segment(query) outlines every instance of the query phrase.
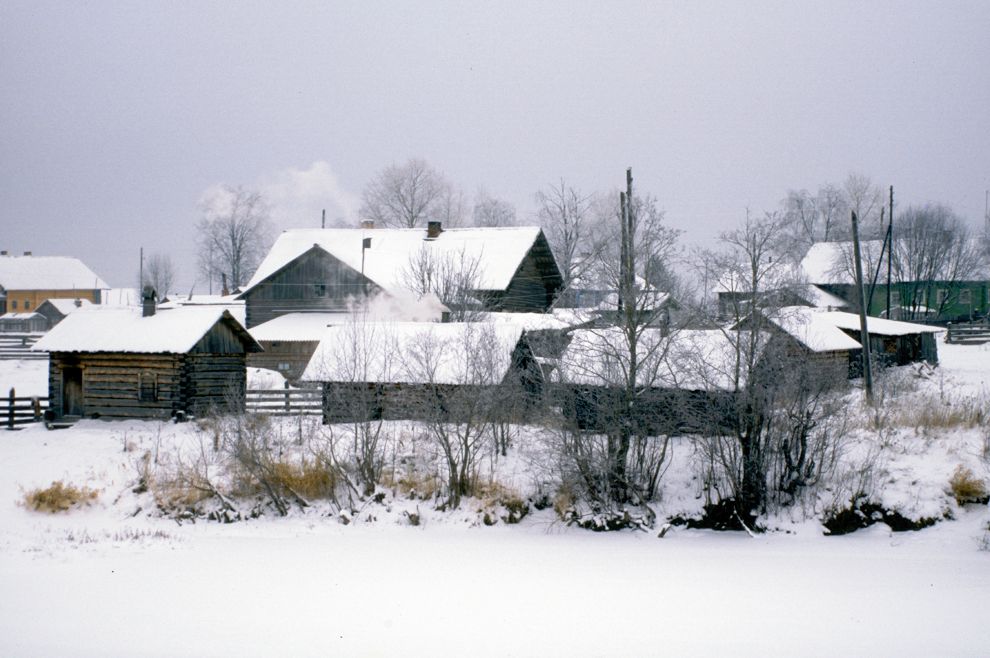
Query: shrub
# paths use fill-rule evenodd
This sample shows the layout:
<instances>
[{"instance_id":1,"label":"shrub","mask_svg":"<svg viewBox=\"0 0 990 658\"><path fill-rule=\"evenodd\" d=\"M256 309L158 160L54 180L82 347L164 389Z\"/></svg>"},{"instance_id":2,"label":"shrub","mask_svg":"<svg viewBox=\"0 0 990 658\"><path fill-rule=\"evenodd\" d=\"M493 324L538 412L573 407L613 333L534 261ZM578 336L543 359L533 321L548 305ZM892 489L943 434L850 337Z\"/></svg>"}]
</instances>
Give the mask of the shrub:
<instances>
[{"instance_id":1,"label":"shrub","mask_svg":"<svg viewBox=\"0 0 990 658\"><path fill-rule=\"evenodd\" d=\"M985 482L977 476L969 469L959 464L949 481L951 491L958 504L975 503L986 504L990 498Z\"/></svg>"},{"instance_id":2,"label":"shrub","mask_svg":"<svg viewBox=\"0 0 990 658\"><path fill-rule=\"evenodd\" d=\"M83 504L88 504L97 498L98 491L83 487L77 487L71 484L66 484L61 481L55 481L47 488L39 488L26 492L24 502L27 507L35 511L53 513L66 511Z\"/></svg>"}]
</instances>

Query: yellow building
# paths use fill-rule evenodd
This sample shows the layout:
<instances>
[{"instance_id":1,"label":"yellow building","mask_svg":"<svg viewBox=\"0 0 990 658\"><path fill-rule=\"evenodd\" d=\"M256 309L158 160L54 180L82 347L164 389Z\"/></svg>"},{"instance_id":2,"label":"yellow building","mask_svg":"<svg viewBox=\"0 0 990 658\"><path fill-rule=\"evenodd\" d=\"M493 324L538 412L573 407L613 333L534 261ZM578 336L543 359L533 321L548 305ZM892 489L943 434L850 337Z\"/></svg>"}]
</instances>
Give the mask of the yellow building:
<instances>
[{"instance_id":1,"label":"yellow building","mask_svg":"<svg viewBox=\"0 0 990 658\"><path fill-rule=\"evenodd\" d=\"M21 256L12 256L0 251L0 314L19 312L33 312L47 299L84 299L97 304L101 303L103 291L109 288L108 284L77 258L58 256L33 256L30 251Z\"/></svg>"}]
</instances>

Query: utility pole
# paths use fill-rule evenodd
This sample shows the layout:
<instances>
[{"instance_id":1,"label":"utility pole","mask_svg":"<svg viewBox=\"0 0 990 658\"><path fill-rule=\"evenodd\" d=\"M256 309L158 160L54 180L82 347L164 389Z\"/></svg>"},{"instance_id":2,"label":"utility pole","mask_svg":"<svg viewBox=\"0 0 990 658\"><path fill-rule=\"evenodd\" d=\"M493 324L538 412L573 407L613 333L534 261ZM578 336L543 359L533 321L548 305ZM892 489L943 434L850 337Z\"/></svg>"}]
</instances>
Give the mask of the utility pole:
<instances>
[{"instance_id":1,"label":"utility pole","mask_svg":"<svg viewBox=\"0 0 990 658\"><path fill-rule=\"evenodd\" d=\"M325 229L326 210L324 209L322 210L321 229Z\"/></svg>"},{"instance_id":2,"label":"utility pole","mask_svg":"<svg viewBox=\"0 0 990 658\"><path fill-rule=\"evenodd\" d=\"M886 241L888 246L887 257L886 301L886 318L891 320L891 289L893 248L892 233L892 227L894 214L893 211L893 186L889 186L889 204L888 223Z\"/></svg>"},{"instance_id":3,"label":"utility pole","mask_svg":"<svg viewBox=\"0 0 990 658\"><path fill-rule=\"evenodd\" d=\"M143 247L139 247L139 293L143 295L144 282L143 271Z\"/></svg>"},{"instance_id":4,"label":"utility pole","mask_svg":"<svg viewBox=\"0 0 990 658\"><path fill-rule=\"evenodd\" d=\"M867 313L862 271L860 246L857 217L854 210L851 215L855 265L856 285L858 293L860 322L860 335L862 347L862 362L865 390L867 402L873 404L873 392L872 369L867 319Z\"/></svg>"}]
</instances>

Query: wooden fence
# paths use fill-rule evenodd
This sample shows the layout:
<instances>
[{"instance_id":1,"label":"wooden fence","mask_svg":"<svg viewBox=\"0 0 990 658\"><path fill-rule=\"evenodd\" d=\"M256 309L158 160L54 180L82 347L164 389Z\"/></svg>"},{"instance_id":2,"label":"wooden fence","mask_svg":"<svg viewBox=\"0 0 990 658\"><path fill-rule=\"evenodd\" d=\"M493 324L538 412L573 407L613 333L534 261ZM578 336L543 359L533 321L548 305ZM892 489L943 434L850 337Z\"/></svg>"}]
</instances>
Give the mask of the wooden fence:
<instances>
[{"instance_id":1,"label":"wooden fence","mask_svg":"<svg viewBox=\"0 0 990 658\"><path fill-rule=\"evenodd\" d=\"M18 426L42 421L44 412L48 409L48 397L17 397L15 389L11 388L8 395L0 408L2 412L2 425L8 430L19 429Z\"/></svg>"},{"instance_id":2,"label":"wooden fence","mask_svg":"<svg viewBox=\"0 0 990 658\"><path fill-rule=\"evenodd\" d=\"M44 359L48 358L48 352L32 352L30 348L41 338L43 334L5 333L0 333L0 359Z\"/></svg>"},{"instance_id":3,"label":"wooden fence","mask_svg":"<svg viewBox=\"0 0 990 658\"><path fill-rule=\"evenodd\" d=\"M246 391L245 409L250 412L278 416L311 415L323 415L322 393L320 389L250 389Z\"/></svg>"},{"instance_id":4,"label":"wooden fence","mask_svg":"<svg viewBox=\"0 0 990 658\"><path fill-rule=\"evenodd\" d=\"M945 339L947 343L979 343L990 342L990 325L986 322L977 322L973 323L949 323L947 326L947 334Z\"/></svg>"}]
</instances>

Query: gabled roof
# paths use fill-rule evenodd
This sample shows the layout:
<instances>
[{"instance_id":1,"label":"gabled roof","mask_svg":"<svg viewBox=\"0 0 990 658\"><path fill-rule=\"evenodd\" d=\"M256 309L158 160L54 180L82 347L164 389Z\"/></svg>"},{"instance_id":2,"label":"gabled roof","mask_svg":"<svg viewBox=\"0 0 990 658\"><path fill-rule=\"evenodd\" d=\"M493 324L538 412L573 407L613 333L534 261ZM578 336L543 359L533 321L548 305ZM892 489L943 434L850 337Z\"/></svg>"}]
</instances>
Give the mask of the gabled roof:
<instances>
[{"instance_id":1,"label":"gabled roof","mask_svg":"<svg viewBox=\"0 0 990 658\"><path fill-rule=\"evenodd\" d=\"M319 341L325 334L328 326L342 324L353 318L347 313L309 313L299 312L282 315L249 329L249 333L258 341L311 342Z\"/></svg>"},{"instance_id":2,"label":"gabled roof","mask_svg":"<svg viewBox=\"0 0 990 658\"><path fill-rule=\"evenodd\" d=\"M229 312L221 308L193 307L160 311L153 316L143 317L141 309L123 308L94 307L70 314L32 347L32 351L69 352L183 353L188 352L220 322L225 322L240 339L248 352L261 352L262 348Z\"/></svg>"},{"instance_id":3,"label":"gabled roof","mask_svg":"<svg viewBox=\"0 0 990 658\"><path fill-rule=\"evenodd\" d=\"M77 258L58 256L0 256L0 287L7 290L88 290L109 288L108 284L104 281Z\"/></svg>"},{"instance_id":4,"label":"gabled roof","mask_svg":"<svg viewBox=\"0 0 990 658\"><path fill-rule=\"evenodd\" d=\"M46 304L50 305L61 314L64 316L84 308L92 306L91 300L85 299L57 298L50 298L41 303L38 308L40 308Z\"/></svg>"},{"instance_id":5,"label":"gabled roof","mask_svg":"<svg viewBox=\"0 0 990 658\"><path fill-rule=\"evenodd\" d=\"M817 308L833 308L835 309L846 308L850 305L843 299L824 290L818 286L811 284L803 284L795 287L795 293L799 298Z\"/></svg>"},{"instance_id":6,"label":"gabled roof","mask_svg":"<svg viewBox=\"0 0 990 658\"><path fill-rule=\"evenodd\" d=\"M855 350L861 349L860 343L849 336L838 327L828 313L802 306L791 306L782 308L765 314L768 320L812 352L816 353Z\"/></svg>"},{"instance_id":7,"label":"gabled roof","mask_svg":"<svg viewBox=\"0 0 990 658\"><path fill-rule=\"evenodd\" d=\"M328 328L302 376L301 381L348 383L352 382L463 385L494 385L502 382L512 365L512 355L522 336L522 327L506 323L478 323L353 322Z\"/></svg>"},{"instance_id":8,"label":"gabled roof","mask_svg":"<svg viewBox=\"0 0 990 658\"><path fill-rule=\"evenodd\" d=\"M282 233L243 290L244 294L313 248L322 249L387 291L409 288L404 282L404 272L412 259L424 249L431 257L459 259L463 255L470 262L478 261L478 290L505 291L525 257L541 233L540 227L445 228L435 239L426 239L426 229L293 229ZM362 249L364 239L370 239L370 248Z\"/></svg>"}]
</instances>

